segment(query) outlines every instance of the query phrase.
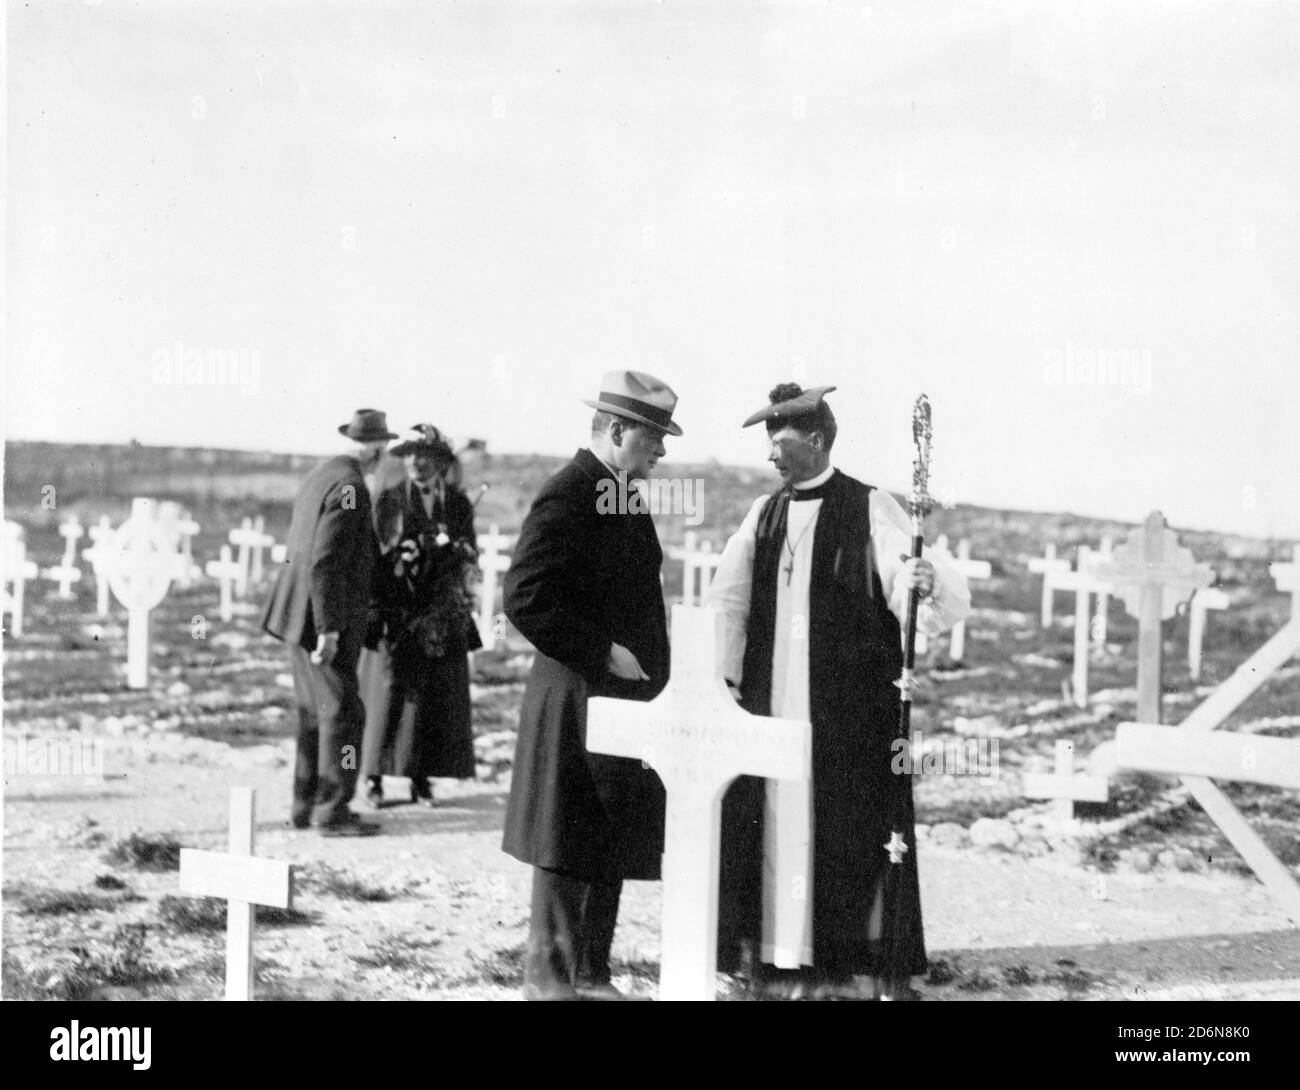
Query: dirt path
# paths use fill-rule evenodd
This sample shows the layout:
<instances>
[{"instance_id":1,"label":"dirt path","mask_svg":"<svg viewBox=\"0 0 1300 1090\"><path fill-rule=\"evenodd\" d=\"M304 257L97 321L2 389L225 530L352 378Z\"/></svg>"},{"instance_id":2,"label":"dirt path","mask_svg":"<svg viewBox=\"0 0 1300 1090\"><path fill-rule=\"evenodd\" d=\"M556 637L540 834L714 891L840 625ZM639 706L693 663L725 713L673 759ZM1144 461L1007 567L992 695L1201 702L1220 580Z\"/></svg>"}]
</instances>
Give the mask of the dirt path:
<instances>
[{"instance_id":1,"label":"dirt path","mask_svg":"<svg viewBox=\"0 0 1300 1090\"><path fill-rule=\"evenodd\" d=\"M287 828L288 744L236 750L218 743L160 732L143 739L109 739L104 760L113 777L94 785L69 776L19 775L6 778L4 881L6 995L65 995L80 974L103 995L198 999L220 995L223 949L220 929L189 927L165 911L164 897L178 893L175 871L151 872L105 862L105 849L134 831L173 835L186 846L224 847L229 786L250 785L258 790L258 854L298 864L297 919L258 928L259 995L264 998L515 998L527 916L528 870L498 850L505 796L500 786L470 785L449 793L435 811L405 806L384 810L385 835L365 841L327 840ZM923 999L1300 999L1300 937L1258 882L1216 870L1096 873L1061 852L1030 859L1008 852L921 844L922 897L933 972L917 985ZM626 893L615 949L617 983L633 994L653 995L658 963L659 884L630 883ZM94 979L129 924L147 925L146 947L134 973L119 967Z\"/></svg>"}]
</instances>

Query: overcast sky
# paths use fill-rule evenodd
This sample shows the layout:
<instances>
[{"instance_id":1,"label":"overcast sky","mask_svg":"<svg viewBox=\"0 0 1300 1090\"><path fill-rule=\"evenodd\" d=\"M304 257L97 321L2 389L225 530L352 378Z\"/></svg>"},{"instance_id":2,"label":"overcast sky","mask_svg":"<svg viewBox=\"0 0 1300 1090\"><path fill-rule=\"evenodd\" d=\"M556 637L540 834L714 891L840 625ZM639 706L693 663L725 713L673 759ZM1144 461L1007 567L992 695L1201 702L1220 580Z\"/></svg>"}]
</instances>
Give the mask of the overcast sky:
<instances>
[{"instance_id":1,"label":"overcast sky","mask_svg":"<svg viewBox=\"0 0 1300 1090\"><path fill-rule=\"evenodd\" d=\"M683 438L669 443L669 460L762 463L764 435L738 426L778 380L837 385L838 464L873 483L904 488L910 476L910 404L924 390L934 403L936 489L950 501L1140 518L1155 505L1176 525L1300 537L1300 4L1240 2L741 4L178 3L73 0L8 7L8 301L6 427L10 437L328 451L354 407L385 408L398 431L425 419L498 450L568 453L582 443L602 371L651 370L677 389Z\"/></svg>"}]
</instances>

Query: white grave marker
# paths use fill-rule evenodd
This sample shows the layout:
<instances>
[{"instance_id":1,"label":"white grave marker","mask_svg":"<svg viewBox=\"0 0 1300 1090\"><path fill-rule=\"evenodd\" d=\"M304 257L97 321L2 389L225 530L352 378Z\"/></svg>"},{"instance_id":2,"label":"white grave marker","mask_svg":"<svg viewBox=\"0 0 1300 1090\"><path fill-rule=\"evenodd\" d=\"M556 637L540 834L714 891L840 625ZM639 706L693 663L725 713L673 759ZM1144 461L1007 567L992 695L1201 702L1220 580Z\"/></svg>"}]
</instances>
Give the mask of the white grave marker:
<instances>
[{"instance_id":1,"label":"white grave marker","mask_svg":"<svg viewBox=\"0 0 1300 1090\"><path fill-rule=\"evenodd\" d=\"M1042 627L1049 628L1053 625L1053 606L1054 592L1050 577L1055 573L1070 572L1070 562L1063 558L1057 558L1057 551L1055 543L1050 543L1046 546L1044 558L1031 558L1028 563L1028 568L1031 573L1042 574L1044 578L1042 592L1040 619Z\"/></svg>"},{"instance_id":2,"label":"white grave marker","mask_svg":"<svg viewBox=\"0 0 1300 1090\"><path fill-rule=\"evenodd\" d=\"M485 650L492 650L496 641L496 603L498 588L498 575L502 575L509 569L511 558L502 551L513 547L514 537L499 534L498 525L493 523L488 534L477 540L481 550L478 563L482 576L479 605L478 626Z\"/></svg>"},{"instance_id":3,"label":"white grave marker","mask_svg":"<svg viewBox=\"0 0 1300 1090\"><path fill-rule=\"evenodd\" d=\"M265 532L265 521L263 516L259 515L255 520L253 526L255 537L250 541L251 555L251 568L250 579L255 584L259 584L263 577L263 550L274 548L275 543L274 538Z\"/></svg>"},{"instance_id":4,"label":"white grave marker","mask_svg":"<svg viewBox=\"0 0 1300 1090\"><path fill-rule=\"evenodd\" d=\"M667 1000L710 1000L715 998L721 804L726 787L739 775L807 781L811 764L811 728L809 722L753 716L741 709L727 690L720 665L725 620L716 610L678 605L672 609L671 681L662 693L649 703L594 697L588 700L587 748L591 751L641 759L659 774L667 793L663 888L660 997Z\"/></svg>"},{"instance_id":5,"label":"white grave marker","mask_svg":"<svg viewBox=\"0 0 1300 1090\"><path fill-rule=\"evenodd\" d=\"M1124 544L1116 548L1110 562L1095 565L1095 574L1122 589L1126 611L1139 619L1137 695L1137 721L1155 724L1160 723L1162 650L1162 621L1173 617L1179 604L1195 590L1212 582L1214 574L1208 565L1196 563L1190 551L1178 545L1177 535L1167 527L1163 515L1153 510L1142 528L1134 531Z\"/></svg>"},{"instance_id":6,"label":"white grave marker","mask_svg":"<svg viewBox=\"0 0 1300 1090\"><path fill-rule=\"evenodd\" d=\"M1111 590L1109 585L1096 577L1096 566L1093 562L1090 549L1085 545L1078 548L1077 570L1070 572L1051 571L1044 577L1054 590L1073 590L1076 596L1074 626L1073 665L1071 683L1071 695L1075 706L1087 707L1090 624L1090 594Z\"/></svg>"},{"instance_id":7,"label":"white grave marker","mask_svg":"<svg viewBox=\"0 0 1300 1090\"><path fill-rule=\"evenodd\" d=\"M1074 773L1074 743L1066 740L1058 740L1055 745L1055 770L1053 774L1025 773L1023 779L1024 796L1033 799L1053 799L1053 815L1064 822L1073 819L1073 806L1076 801L1104 802L1108 800L1109 781L1105 778Z\"/></svg>"},{"instance_id":8,"label":"white grave marker","mask_svg":"<svg viewBox=\"0 0 1300 1090\"><path fill-rule=\"evenodd\" d=\"M991 577L991 564L986 561L978 561L970 559L970 544L968 539L963 539L959 544L955 558L947 548L948 542L946 535L941 535L936 542L934 552L968 580L987 579ZM949 657L955 662L959 663L964 659L965 619L954 624L950 634Z\"/></svg>"},{"instance_id":9,"label":"white grave marker","mask_svg":"<svg viewBox=\"0 0 1300 1090\"><path fill-rule=\"evenodd\" d=\"M229 545L221 545L219 561L209 561L205 569L206 575L220 580L220 617L223 622L230 622L233 617L233 587L240 575L241 570L237 562L232 559L232 551Z\"/></svg>"},{"instance_id":10,"label":"white grave marker","mask_svg":"<svg viewBox=\"0 0 1300 1090\"><path fill-rule=\"evenodd\" d=\"M239 568L239 574L235 581L235 594L242 599L246 594L251 570L251 550L254 544L261 542L264 535L254 528L251 518L244 517L239 528L229 531L228 538L229 542L238 548L237 561Z\"/></svg>"},{"instance_id":11,"label":"white grave marker","mask_svg":"<svg viewBox=\"0 0 1300 1090\"><path fill-rule=\"evenodd\" d=\"M1188 657L1190 677L1194 681L1200 679L1202 658L1203 641L1207 610L1226 610L1230 604L1230 599L1225 592L1216 588L1206 588L1195 591L1190 608Z\"/></svg>"},{"instance_id":12,"label":"white grave marker","mask_svg":"<svg viewBox=\"0 0 1300 1090\"><path fill-rule=\"evenodd\" d=\"M74 517L60 525L59 533L65 540L64 554L59 565L49 569L45 573L46 577L58 581L59 586L57 597L63 600L71 600L74 596L71 590L71 584L80 581L82 574L77 564L77 541L86 533L80 523Z\"/></svg>"},{"instance_id":13,"label":"white grave marker","mask_svg":"<svg viewBox=\"0 0 1300 1090\"><path fill-rule=\"evenodd\" d=\"M715 552L713 543L707 540L698 545L694 531L686 531L682 548L676 554L683 563L683 580L682 603L689 606L702 604L709 585L721 561L721 553Z\"/></svg>"},{"instance_id":14,"label":"white grave marker","mask_svg":"<svg viewBox=\"0 0 1300 1090\"><path fill-rule=\"evenodd\" d=\"M292 907L292 865L284 862L256 857L254 853L254 790L244 787L233 787L231 793L228 854L182 848L180 854L180 888L184 892L200 896L227 898L226 1001L247 1001L252 998L255 975L253 948L254 906L259 904L288 909Z\"/></svg>"},{"instance_id":15,"label":"white grave marker","mask_svg":"<svg viewBox=\"0 0 1300 1090\"><path fill-rule=\"evenodd\" d=\"M1293 562L1287 563L1282 562L1270 564L1269 571L1279 591L1290 591L1292 599L1291 618L1295 619L1300 618L1300 544L1294 547Z\"/></svg>"},{"instance_id":16,"label":"white grave marker","mask_svg":"<svg viewBox=\"0 0 1300 1090\"><path fill-rule=\"evenodd\" d=\"M183 588L189 588L195 575L201 572L193 557L193 540L200 530L200 526L187 511L183 511L176 527L180 540L180 551L181 555L179 585Z\"/></svg>"},{"instance_id":17,"label":"white grave marker","mask_svg":"<svg viewBox=\"0 0 1300 1090\"><path fill-rule=\"evenodd\" d=\"M114 594L128 612L128 688L141 689L148 687L150 613L162 600L176 571L176 558L170 538L154 519L155 505L151 499L135 498L132 513L105 544L109 584Z\"/></svg>"},{"instance_id":18,"label":"white grave marker","mask_svg":"<svg viewBox=\"0 0 1300 1090\"><path fill-rule=\"evenodd\" d=\"M38 568L34 562L27 560L23 528L20 524L6 520L4 524L3 549L3 581L12 588L3 596L3 611L11 614L11 636L20 638L23 633L26 582L38 578Z\"/></svg>"},{"instance_id":19,"label":"white grave marker","mask_svg":"<svg viewBox=\"0 0 1300 1090\"><path fill-rule=\"evenodd\" d=\"M113 530L109 517L105 515L100 517L98 524L89 528L88 533L93 545L83 551L83 558L90 561L96 582L96 610L99 617L108 617L110 601L106 559Z\"/></svg>"},{"instance_id":20,"label":"white grave marker","mask_svg":"<svg viewBox=\"0 0 1300 1090\"><path fill-rule=\"evenodd\" d=\"M1286 865L1279 860L1210 778L1250 782L1300 789L1300 741L1245 734L1210 734L1300 649L1300 618L1293 619L1243 664L1177 727L1163 727L1145 723L1121 723L1117 731L1117 762L1121 767L1178 774L1199 804L1248 863L1292 920L1300 927L1300 887Z\"/></svg>"}]
</instances>

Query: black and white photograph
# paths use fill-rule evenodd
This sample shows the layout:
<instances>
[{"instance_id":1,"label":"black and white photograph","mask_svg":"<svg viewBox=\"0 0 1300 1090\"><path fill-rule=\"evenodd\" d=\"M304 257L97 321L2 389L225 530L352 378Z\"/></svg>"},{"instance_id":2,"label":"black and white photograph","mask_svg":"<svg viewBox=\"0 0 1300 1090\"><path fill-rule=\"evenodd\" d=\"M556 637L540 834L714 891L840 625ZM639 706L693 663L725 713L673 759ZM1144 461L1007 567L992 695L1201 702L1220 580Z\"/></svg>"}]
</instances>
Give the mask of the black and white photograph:
<instances>
[{"instance_id":1,"label":"black and white photograph","mask_svg":"<svg viewBox=\"0 0 1300 1090\"><path fill-rule=\"evenodd\" d=\"M1109 1029L1088 1042L1110 1066L1250 1064L1250 1031L1300 990L1300 5L1262 0L815 2L811 0L183 0L14 0L5 6L5 358L3 398L3 999L54 1002L49 1060L151 1062L100 1001L800 1002L1106 1004ZM1143 1012L1182 1003L1214 1032L1194 1034Z\"/></svg>"}]
</instances>

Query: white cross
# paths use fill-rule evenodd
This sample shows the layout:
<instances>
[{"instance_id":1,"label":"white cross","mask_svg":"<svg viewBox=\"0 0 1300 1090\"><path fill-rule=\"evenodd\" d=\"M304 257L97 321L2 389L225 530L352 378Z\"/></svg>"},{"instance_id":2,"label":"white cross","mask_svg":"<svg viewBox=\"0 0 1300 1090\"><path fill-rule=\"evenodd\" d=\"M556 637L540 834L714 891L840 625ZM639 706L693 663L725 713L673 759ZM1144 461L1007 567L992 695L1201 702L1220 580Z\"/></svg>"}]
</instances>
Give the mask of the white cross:
<instances>
[{"instance_id":1,"label":"white cross","mask_svg":"<svg viewBox=\"0 0 1300 1090\"><path fill-rule=\"evenodd\" d=\"M250 540L250 547L252 551L252 558L250 579L255 584L260 583L263 577L263 550L273 548L275 543L274 538L265 532L265 521L263 516L259 515L255 520L253 526L255 537Z\"/></svg>"},{"instance_id":2,"label":"white cross","mask_svg":"<svg viewBox=\"0 0 1300 1090\"><path fill-rule=\"evenodd\" d=\"M205 568L206 575L220 580L220 617L223 622L230 622L233 617L232 587L240 576L242 570L236 561L232 560L232 551L229 545L221 545L219 561L208 561Z\"/></svg>"},{"instance_id":3,"label":"white cross","mask_svg":"<svg viewBox=\"0 0 1300 1090\"><path fill-rule=\"evenodd\" d=\"M3 610L11 615L11 633L14 638L23 636L23 628L26 582L38 578L38 568L34 562L27 560L23 529L20 524L6 520L4 524L3 551L3 583L11 585L11 591L3 595Z\"/></svg>"},{"instance_id":4,"label":"white cross","mask_svg":"<svg viewBox=\"0 0 1300 1090\"><path fill-rule=\"evenodd\" d=\"M1300 618L1300 545L1295 545L1293 555L1293 561L1288 563L1282 562L1270 564L1269 571L1279 591L1290 591L1292 599L1291 615L1292 619Z\"/></svg>"},{"instance_id":5,"label":"white cross","mask_svg":"<svg viewBox=\"0 0 1300 1090\"><path fill-rule=\"evenodd\" d=\"M1161 706L1162 622L1175 614L1178 605L1196 589L1213 582L1213 573L1208 565L1196 563L1190 551L1179 546L1176 533L1168 529L1161 513L1153 510L1142 527L1132 533L1125 543L1114 550L1112 561L1094 566L1096 575L1123 589L1126 611L1139 619L1138 675L1137 680L1137 717L1140 722L1159 723Z\"/></svg>"},{"instance_id":6,"label":"white cross","mask_svg":"<svg viewBox=\"0 0 1300 1090\"><path fill-rule=\"evenodd\" d=\"M108 579L113 593L128 611L128 688L147 689L150 651L150 611L161 602L176 571L176 557L169 534L156 522L154 500L135 498L132 513L105 544Z\"/></svg>"},{"instance_id":7,"label":"white cross","mask_svg":"<svg viewBox=\"0 0 1300 1090\"><path fill-rule=\"evenodd\" d=\"M64 600L71 600L74 596L71 590L71 584L81 580L81 572L77 564L77 542L86 532L74 516L59 526L59 533L65 540L64 554L59 565L46 570L45 577L59 581L57 597Z\"/></svg>"},{"instance_id":8,"label":"white cross","mask_svg":"<svg viewBox=\"0 0 1300 1090\"><path fill-rule=\"evenodd\" d=\"M239 568L239 573L235 581L235 594L241 598L245 596L250 577L251 559L251 549L256 544L263 543L264 534L254 528L251 518L244 517L239 528L229 531L228 537L229 543L238 547L237 561Z\"/></svg>"},{"instance_id":9,"label":"white cross","mask_svg":"<svg viewBox=\"0 0 1300 1090\"><path fill-rule=\"evenodd\" d=\"M1073 819L1073 806L1076 801L1107 802L1109 784L1106 778L1074 773L1074 743L1059 739L1055 745L1055 774L1025 773L1023 777L1023 789L1025 797L1033 799L1053 799L1053 814L1060 820L1067 821Z\"/></svg>"},{"instance_id":10,"label":"white cross","mask_svg":"<svg viewBox=\"0 0 1300 1090\"><path fill-rule=\"evenodd\" d=\"M1258 650L1175 728L1142 723L1121 723L1116 736L1117 763L1123 768L1178 773L1204 812L1211 817L1296 924L1300 927L1300 888L1290 870L1249 825L1212 779L1253 782L1300 789L1300 741L1247 734L1210 734L1300 650L1300 618L1295 618Z\"/></svg>"},{"instance_id":11,"label":"white cross","mask_svg":"<svg viewBox=\"0 0 1300 1090\"><path fill-rule=\"evenodd\" d=\"M182 511L181 516L174 528L179 536L181 554L179 584L182 588L188 588L199 570L193 559L192 546L193 539L200 531L200 526L192 517L188 511Z\"/></svg>"},{"instance_id":12,"label":"white cross","mask_svg":"<svg viewBox=\"0 0 1300 1090\"><path fill-rule=\"evenodd\" d=\"M1041 558L1031 558L1028 563L1029 572L1044 575L1040 616L1042 627L1049 628L1053 625L1053 603L1054 593L1050 578L1053 573L1064 573L1070 570L1070 562L1063 558L1057 559L1056 543L1048 543L1045 550L1045 556Z\"/></svg>"},{"instance_id":13,"label":"white cross","mask_svg":"<svg viewBox=\"0 0 1300 1090\"><path fill-rule=\"evenodd\" d=\"M291 864L254 856L254 790L244 787L233 787L231 793L228 854L182 848L180 854L180 890L194 895L227 899L226 1001L246 1001L252 998L255 976L253 946L254 924L254 906L259 904L288 909L292 907L293 878Z\"/></svg>"},{"instance_id":14,"label":"white cross","mask_svg":"<svg viewBox=\"0 0 1300 1090\"><path fill-rule=\"evenodd\" d=\"M933 553L968 580L991 578L991 563L984 561L970 559L970 544L968 539L963 539L959 544L955 559L948 548L948 540L946 535L940 535L935 544ZM951 630L949 656L955 663L959 663L964 659L965 619L956 623Z\"/></svg>"},{"instance_id":15,"label":"white cross","mask_svg":"<svg viewBox=\"0 0 1300 1090\"><path fill-rule=\"evenodd\" d=\"M714 999L716 992L716 961L721 805L726 786L740 774L807 782L811 765L811 727L807 721L752 716L739 707L726 688L721 665L725 619L716 610L675 605L672 610L671 682L649 703L594 697L587 702L587 748L591 751L641 759L661 777L667 793L663 886L660 997L672 1000Z\"/></svg>"},{"instance_id":16,"label":"white cross","mask_svg":"<svg viewBox=\"0 0 1300 1090\"><path fill-rule=\"evenodd\" d=\"M1206 621L1207 610L1224 610L1230 606L1230 599L1225 592L1216 588L1203 588L1196 591L1193 596L1190 608L1188 656L1190 678L1194 681L1199 680L1201 673L1203 639Z\"/></svg>"},{"instance_id":17,"label":"white cross","mask_svg":"<svg viewBox=\"0 0 1300 1090\"><path fill-rule=\"evenodd\" d=\"M97 614L100 618L108 616L110 602L106 560L108 545L114 532L109 517L105 515L100 517L98 524L89 528L88 534L93 544L82 552L83 558L90 561L96 582Z\"/></svg>"},{"instance_id":18,"label":"white cross","mask_svg":"<svg viewBox=\"0 0 1300 1090\"><path fill-rule=\"evenodd\" d=\"M478 566L482 574L478 618L480 636L485 650L492 650L496 641L496 604L498 585L498 575L505 573L509 568L512 558L501 551L512 547L515 539L509 536L501 535L496 524L492 524L488 534L479 539L481 553L478 560Z\"/></svg>"},{"instance_id":19,"label":"white cross","mask_svg":"<svg viewBox=\"0 0 1300 1090\"><path fill-rule=\"evenodd\" d=\"M694 531L686 531L682 547L670 551L670 555L683 562L683 579L682 602L686 605L696 605L702 603L709 584L721 561L721 553L714 552L714 544L709 540L697 545L697 536Z\"/></svg>"},{"instance_id":20,"label":"white cross","mask_svg":"<svg viewBox=\"0 0 1300 1090\"><path fill-rule=\"evenodd\" d=\"M1091 634L1093 641L1104 646L1108 631L1109 595L1111 588L1103 582L1097 590L1097 604ZM1101 540L1100 549L1094 553L1089 553L1088 559L1092 565L1109 563L1113 554L1113 538L1109 535L1104 535Z\"/></svg>"},{"instance_id":21,"label":"white cross","mask_svg":"<svg viewBox=\"0 0 1300 1090\"><path fill-rule=\"evenodd\" d=\"M1096 577L1096 565L1092 562L1091 549L1082 545L1078 549L1077 570L1072 572L1051 571L1044 577L1054 590L1074 590L1076 597L1075 608L1073 661L1071 694L1076 707L1086 707L1088 699L1089 634L1090 594L1111 590L1110 585Z\"/></svg>"}]
</instances>

